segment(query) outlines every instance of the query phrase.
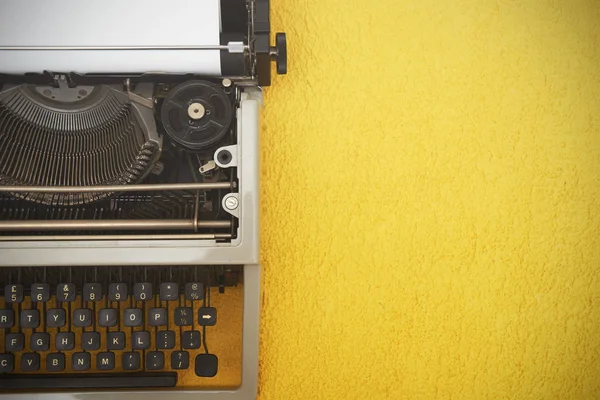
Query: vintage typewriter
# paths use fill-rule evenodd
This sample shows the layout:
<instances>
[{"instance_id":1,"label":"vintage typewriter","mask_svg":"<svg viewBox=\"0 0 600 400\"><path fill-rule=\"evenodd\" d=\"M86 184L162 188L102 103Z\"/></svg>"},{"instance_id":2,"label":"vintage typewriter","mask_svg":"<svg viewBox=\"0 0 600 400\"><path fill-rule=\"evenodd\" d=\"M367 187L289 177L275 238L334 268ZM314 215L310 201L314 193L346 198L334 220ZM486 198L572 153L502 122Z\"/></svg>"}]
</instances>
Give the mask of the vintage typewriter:
<instances>
[{"instance_id":1,"label":"vintage typewriter","mask_svg":"<svg viewBox=\"0 0 600 400\"><path fill-rule=\"evenodd\" d=\"M3 0L0 4L0 398L21 399L107 398L138 399L187 398L192 399L255 398L257 390L259 293L258 210L259 109L262 103L262 88L271 84L272 61L280 74L287 73L286 36L279 32L271 42L269 0L105 0L101 2L74 0Z\"/></svg>"}]
</instances>

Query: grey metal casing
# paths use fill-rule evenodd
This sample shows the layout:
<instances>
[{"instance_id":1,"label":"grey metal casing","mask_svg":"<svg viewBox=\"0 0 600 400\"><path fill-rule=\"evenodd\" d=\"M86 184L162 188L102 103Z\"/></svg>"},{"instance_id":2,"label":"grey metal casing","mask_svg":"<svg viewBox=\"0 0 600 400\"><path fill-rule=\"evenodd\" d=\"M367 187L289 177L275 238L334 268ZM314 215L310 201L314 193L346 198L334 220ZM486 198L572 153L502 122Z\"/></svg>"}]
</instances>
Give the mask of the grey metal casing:
<instances>
[{"instance_id":1,"label":"grey metal casing","mask_svg":"<svg viewBox=\"0 0 600 400\"><path fill-rule=\"evenodd\" d=\"M0 243L0 266L90 266L113 265L129 266L144 265L200 265L227 264L244 265L243 351L242 364L242 385L236 390L198 391L169 391L159 390L131 392L105 392L34 394L10 394L0 395L0 399L31 400L105 400L117 398L124 400L162 400L166 396L174 400L246 400L256 398L258 374L258 341L260 282L259 249L259 112L262 102L262 92L258 89L246 88L237 111L238 137L238 164L240 221L237 238L230 243L217 243L211 240L163 240L75 241L39 242L33 241Z\"/></svg>"},{"instance_id":2,"label":"grey metal casing","mask_svg":"<svg viewBox=\"0 0 600 400\"><path fill-rule=\"evenodd\" d=\"M56 266L83 265L170 265L185 264L189 265L216 264L259 264L258 200L259 196L258 178L259 146L259 111L262 100L261 91L248 88L244 93L237 112L238 136L238 168L240 207L240 214L238 237L229 243L218 243L213 240L141 240L65 241L46 242L42 241L0 242L0 266L35 266L52 265Z\"/></svg>"}]
</instances>

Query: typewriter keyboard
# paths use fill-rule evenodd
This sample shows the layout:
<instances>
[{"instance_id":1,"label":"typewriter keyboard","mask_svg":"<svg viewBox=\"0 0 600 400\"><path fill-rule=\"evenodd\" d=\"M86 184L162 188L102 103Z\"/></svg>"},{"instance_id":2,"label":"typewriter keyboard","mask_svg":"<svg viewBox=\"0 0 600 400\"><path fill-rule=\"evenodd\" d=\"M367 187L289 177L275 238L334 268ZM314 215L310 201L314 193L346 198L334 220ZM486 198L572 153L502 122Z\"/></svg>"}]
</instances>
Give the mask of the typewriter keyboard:
<instances>
[{"instance_id":1,"label":"typewriter keyboard","mask_svg":"<svg viewBox=\"0 0 600 400\"><path fill-rule=\"evenodd\" d=\"M243 289L241 267L186 266L144 267L111 267L56 267L0 268L0 391L18 391L38 389L82 389L164 387L187 389L210 387L234 388L241 384Z\"/></svg>"}]
</instances>

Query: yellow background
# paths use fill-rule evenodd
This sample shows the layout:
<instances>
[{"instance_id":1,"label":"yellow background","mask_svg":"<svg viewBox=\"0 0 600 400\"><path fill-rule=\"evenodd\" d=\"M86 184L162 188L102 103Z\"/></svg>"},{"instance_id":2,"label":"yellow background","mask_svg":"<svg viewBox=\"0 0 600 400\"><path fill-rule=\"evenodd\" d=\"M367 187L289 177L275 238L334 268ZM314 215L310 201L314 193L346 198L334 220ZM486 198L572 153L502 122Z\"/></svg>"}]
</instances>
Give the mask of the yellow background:
<instances>
[{"instance_id":1,"label":"yellow background","mask_svg":"<svg viewBox=\"0 0 600 400\"><path fill-rule=\"evenodd\" d=\"M262 134L262 261L264 265L260 357L260 399L600 399L600 1L588 0L566 1L530 0L272 0L272 26L289 34L289 76L276 78L266 94Z\"/></svg>"}]
</instances>

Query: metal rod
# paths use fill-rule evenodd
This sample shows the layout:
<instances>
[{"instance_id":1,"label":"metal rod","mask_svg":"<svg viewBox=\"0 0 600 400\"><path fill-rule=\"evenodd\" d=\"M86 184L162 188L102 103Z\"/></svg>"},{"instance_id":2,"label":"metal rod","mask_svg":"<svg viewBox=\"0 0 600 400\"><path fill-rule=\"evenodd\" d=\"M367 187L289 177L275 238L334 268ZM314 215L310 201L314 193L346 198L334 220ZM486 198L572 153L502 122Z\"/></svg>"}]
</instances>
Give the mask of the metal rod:
<instances>
[{"instance_id":1,"label":"metal rod","mask_svg":"<svg viewBox=\"0 0 600 400\"><path fill-rule=\"evenodd\" d=\"M194 225L194 232L197 232L198 230L198 225L199 205L199 191L196 191L195 205L194 208L194 219L193 217Z\"/></svg>"},{"instance_id":2,"label":"metal rod","mask_svg":"<svg viewBox=\"0 0 600 400\"><path fill-rule=\"evenodd\" d=\"M231 234L177 234L155 235L145 235L134 234L130 235L67 235L61 236L57 235L45 236L0 236L0 242L15 241L73 241L88 240L92 241L103 240L189 240L206 240L229 239L233 238Z\"/></svg>"},{"instance_id":3,"label":"metal rod","mask_svg":"<svg viewBox=\"0 0 600 400\"><path fill-rule=\"evenodd\" d=\"M34 230L45 231L84 230L189 230L193 230L195 225L199 228L230 228L232 222L228 221L195 221L191 220L58 220L54 221L50 220L12 221L0 221L0 231L21 231Z\"/></svg>"},{"instance_id":4,"label":"metal rod","mask_svg":"<svg viewBox=\"0 0 600 400\"><path fill-rule=\"evenodd\" d=\"M61 186L0 186L0 192L18 192L41 193L85 193L108 192L133 192L181 190L202 190L225 189L230 189L233 185L229 182L220 182L216 183L195 183L173 184L160 184L152 185L148 184L132 185L93 186L75 186L69 187Z\"/></svg>"},{"instance_id":5,"label":"metal rod","mask_svg":"<svg viewBox=\"0 0 600 400\"><path fill-rule=\"evenodd\" d=\"M66 50L74 50L78 51L83 50L94 50L92 51L101 50L106 51L119 50L117 51L126 50L229 50L229 45L181 45L179 46L0 46L0 50L16 51L39 50L59 51ZM243 47L246 51L249 47L245 45Z\"/></svg>"}]
</instances>

